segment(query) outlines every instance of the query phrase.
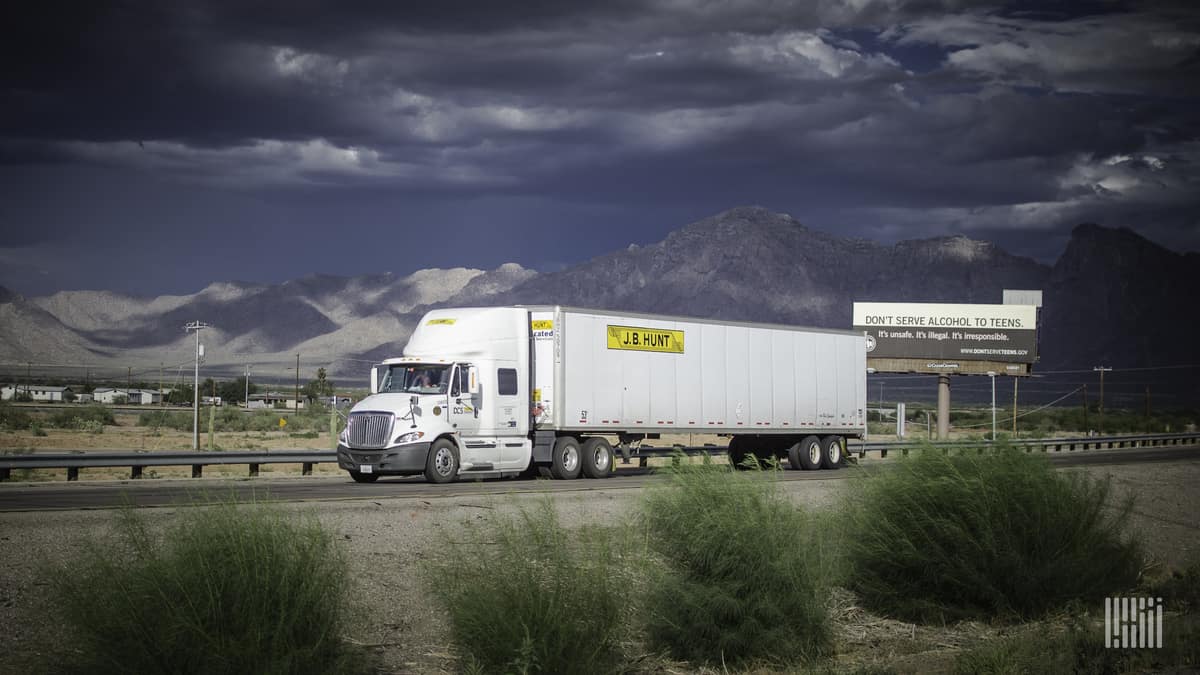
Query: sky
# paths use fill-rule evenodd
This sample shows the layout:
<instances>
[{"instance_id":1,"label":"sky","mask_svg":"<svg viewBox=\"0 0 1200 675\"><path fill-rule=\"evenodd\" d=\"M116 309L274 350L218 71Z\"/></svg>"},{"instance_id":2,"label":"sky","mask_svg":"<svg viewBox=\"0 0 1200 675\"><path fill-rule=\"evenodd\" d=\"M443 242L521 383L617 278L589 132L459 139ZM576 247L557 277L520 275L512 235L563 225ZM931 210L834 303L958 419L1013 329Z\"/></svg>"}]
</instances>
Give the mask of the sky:
<instances>
[{"instance_id":1,"label":"sky","mask_svg":"<svg viewBox=\"0 0 1200 675\"><path fill-rule=\"evenodd\" d=\"M491 2L133 0L83 3L51 0L10 8L0 78L0 285L32 297L66 289L107 289L148 296L192 293L215 281L278 282L314 274L354 275L459 266L489 269L509 261L548 272L632 245L654 243L676 228L735 206L758 205L793 215L812 229L882 242L962 234L1050 264L1062 252L1073 226L1086 222L1129 228L1174 251L1200 250L1200 13L1194 2L1021 2L1005 4L930 0L646 0Z\"/></svg>"}]
</instances>

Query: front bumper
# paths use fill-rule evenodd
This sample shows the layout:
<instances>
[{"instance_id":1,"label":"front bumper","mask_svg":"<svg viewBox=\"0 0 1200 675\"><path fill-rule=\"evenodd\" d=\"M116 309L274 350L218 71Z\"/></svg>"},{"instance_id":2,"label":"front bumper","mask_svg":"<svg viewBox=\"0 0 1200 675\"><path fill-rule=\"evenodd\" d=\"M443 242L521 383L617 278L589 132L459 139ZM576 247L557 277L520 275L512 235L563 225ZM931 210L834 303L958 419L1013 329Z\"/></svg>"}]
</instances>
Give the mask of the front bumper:
<instances>
[{"instance_id":1,"label":"front bumper","mask_svg":"<svg viewBox=\"0 0 1200 675\"><path fill-rule=\"evenodd\" d=\"M337 458L339 469L360 472L363 465L371 465L371 473L383 475L410 475L422 473L425 469L428 452L432 443L426 442L418 442L380 450L369 450L353 449L339 443L337 449Z\"/></svg>"}]
</instances>

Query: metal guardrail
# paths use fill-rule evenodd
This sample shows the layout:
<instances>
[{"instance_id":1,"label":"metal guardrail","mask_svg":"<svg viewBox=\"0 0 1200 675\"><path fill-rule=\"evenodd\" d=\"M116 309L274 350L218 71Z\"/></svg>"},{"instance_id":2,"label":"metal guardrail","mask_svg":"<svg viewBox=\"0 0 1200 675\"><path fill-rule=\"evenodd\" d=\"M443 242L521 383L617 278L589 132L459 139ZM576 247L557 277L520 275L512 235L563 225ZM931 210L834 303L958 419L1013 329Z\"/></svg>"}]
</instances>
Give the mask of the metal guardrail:
<instances>
[{"instance_id":1,"label":"metal guardrail","mask_svg":"<svg viewBox=\"0 0 1200 675\"><path fill-rule=\"evenodd\" d=\"M313 465L320 463L336 462L336 453L332 451L310 450L275 450L251 452L223 451L215 452L149 452L109 453L105 452L87 453L40 453L0 456L0 480L9 480L12 469L66 468L68 481L77 480L81 468L131 467L131 479L142 478L144 467L179 466L191 466L193 479L203 477L203 467L213 465L248 465L250 477L257 477L262 464L302 464L302 475L311 475Z\"/></svg>"},{"instance_id":2,"label":"metal guardrail","mask_svg":"<svg viewBox=\"0 0 1200 675\"><path fill-rule=\"evenodd\" d=\"M203 477L203 467L213 465L248 465L250 477L258 476L261 464L302 464L302 475L311 475L314 464L336 462L336 452L319 450L273 450L269 451L171 452L154 452L36 453L0 456L0 480L9 480L13 469L67 469L67 481L78 480L79 470L87 468L130 467L132 479L142 478L144 467L173 466L191 466L193 478ZM1006 444L1032 452L1089 450L1200 445L1200 431L1188 433L1041 439L1010 439ZM928 444L917 441L865 442L850 440L846 451L865 457L868 452L877 452L884 458L891 451L899 451L906 455L913 449L928 445L934 447L983 450L994 445L989 441L957 441ZM629 457L644 465L647 458L669 456L681 451L687 454L719 454L726 451L723 445L657 447L643 445Z\"/></svg>"}]
</instances>

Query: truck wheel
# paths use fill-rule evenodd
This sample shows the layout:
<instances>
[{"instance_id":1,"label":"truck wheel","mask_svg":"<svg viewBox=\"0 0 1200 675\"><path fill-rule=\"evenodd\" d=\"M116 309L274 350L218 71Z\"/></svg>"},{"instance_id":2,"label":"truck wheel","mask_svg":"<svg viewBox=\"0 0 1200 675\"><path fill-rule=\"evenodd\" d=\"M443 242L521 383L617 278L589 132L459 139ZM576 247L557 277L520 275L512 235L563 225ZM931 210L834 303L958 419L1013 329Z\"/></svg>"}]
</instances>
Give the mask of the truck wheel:
<instances>
[{"instance_id":1,"label":"truck wheel","mask_svg":"<svg viewBox=\"0 0 1200 675\"><path fill-rule=\"evenodd\" d=\"M792 467L805 470L815 470L821 467L823 451L820 439L815 436L807 436L798 443L792 446L788 451L789 461Z\"/></svg>"},{"instance_id":2,"label":"truck wheel","mask_svg":"<svg viewBox=\"0 0 1200 675\"><path fill-rule=\"evenodd\" d=\"M554 445L550 470L553 478L558 479L574 479L579 477L581 470L581 453L578 440L568 435L557 439Z\"/></svg>"},{"instance_id":3,"label":"truck wheel","mask_svg":"<svg viewBox=\"0 0 1200 675\"><path fill-rule=\"evenodd\" d=\"M443 438L433 442L428 453L424 476L430 483L447 483L452 481L457 477L459 462L455 446L449 441Z\"/></svg>"},{"instance_id":4,"label":"truck wheel","mask_svg":"<svg viewBox=\"0 0 1200 675\"><path fill-rule=\"evenodd\" d=\"M606 478L611 474L613 466L613 453L611 445L606 439L598 437L587 438L582 447L582 472L588 478L597 479Z\"/></svg>"},{"instance_id":5,"label":"truck wheel","mask_svg":"<svg viewBox=\"0 0 1200 675\"><path fill-rule=\"evenodd\" d=\"M745 470L746 468L743 464L747 454L742 441L739 437L732 437L729 443L728 450L728 459L730 466L737 470Z\"/></svg>"},{"instance_id":6,"label":"truck wheel","mask_svg":"<svg viewBox=\"0 0 1200 675\"><path fill-rule=\"evenodd\" d=\"M348 471L351 478L357 483L372 483L378 480L380 474L366 474L356 471Z\"/></svg>"},{"instance_id":7,"label":"truck wheel","mask_svg":"<svg viewBox=\"0 0 1200 675\"><path fill-rule=\"evenodd\" d=\"M844 454L842 450L841 439L839 436L825 436L821 442L821 468L833 470L841 468L844 463Z\"/></svg>"}]
</instances>

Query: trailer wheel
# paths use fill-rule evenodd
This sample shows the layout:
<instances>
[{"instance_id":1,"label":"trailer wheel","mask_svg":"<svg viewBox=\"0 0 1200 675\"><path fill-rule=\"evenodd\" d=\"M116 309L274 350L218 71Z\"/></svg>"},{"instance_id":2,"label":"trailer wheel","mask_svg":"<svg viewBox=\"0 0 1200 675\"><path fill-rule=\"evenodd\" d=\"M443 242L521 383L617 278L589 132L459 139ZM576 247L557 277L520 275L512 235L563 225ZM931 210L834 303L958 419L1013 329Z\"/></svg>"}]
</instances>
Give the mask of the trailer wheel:
<instances>
[{"instance_id":1,"label":"trailer wheel","mask_svg":"<svg viewBox=\"0 0 1200 675\"><path fill-rule=\"evenodd\" d=\"M746 458L747 453L741 438L735 436L730 440L728 448L728 460L731 466L737 470L744 470L747 468L743 464Z\"/></svg>"},{"instance_id":2,"label":"trailer wheel","mask_svg":"<svg viewBox=\"0 0 1200 675\"><path fill-rule=\"evenodd\" d=\"M821 442L821 468L833 470L841 468L844 464L844 454L842 450L841 437L833 435L824 437Z\"/></svg>"},{"instance_id":3,"label":"trailer wheel","mask_svg":"<svg viewBox=\"0 0 1200 675\"><path fill-rule=\"evenodd\" d=\"M576 438L568 436L562 436L555 441L550 469L552 477L556 479L574 479L579 477L581 470L581 453L579 443Z\"/></svg>"},{"instance_id":4,"label":"trailer wheel","mask_svg":"<svg viewBox=\"0 0 1200 675\"><path fill-rule=\"evenodd\" d=\"M588 478L597 479L606 478L612 473L614 457L611 445L607 440L601 437L591 437L584 441L582 448L582 472Z\"/></svg>"},{"instance_id":5,"label":"trailer wheel","mask_svg":"<svg viewBox=\"0 0 1200 675\"><path fill-rule=\"evenodd\" d=\"M447 483L452 481L457 477L459 462L455 446L449 441L443 438L433 442L428 453L424 476L430 483Z\"/></svg>"},{"instance_id":6,"label":"trailer wheel","mask_svg":"<svg viewBox=\"0 0 1200 675\"><path fill-rule=\"evenodd\" d=\"M357 483L372 483L378 480L380 474L366 474L356 471L348 471L351 478Z\"/></svg>"},{"instance_id":7,"label":"trailer wheel","mask_svg":"<svg viewBox=\"0 0 1200 675\"><path fill-rule=\"evenodd\" d=\"M788 452L789 462L794 469L813 470L820 468L823 454L821 440L815 436L807 436L798 443L792 446Z\"/></svg>"}]
</instances>

